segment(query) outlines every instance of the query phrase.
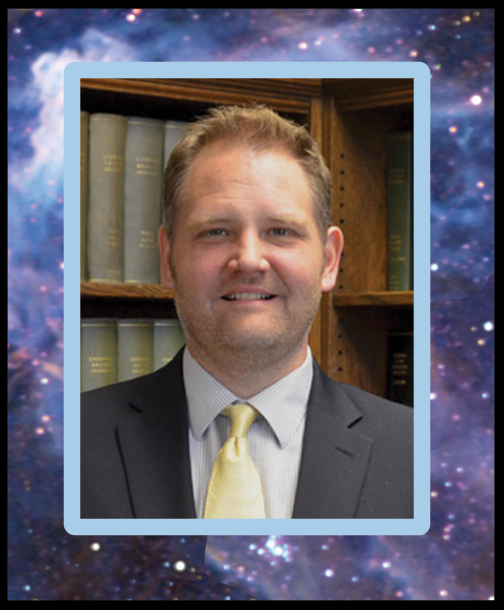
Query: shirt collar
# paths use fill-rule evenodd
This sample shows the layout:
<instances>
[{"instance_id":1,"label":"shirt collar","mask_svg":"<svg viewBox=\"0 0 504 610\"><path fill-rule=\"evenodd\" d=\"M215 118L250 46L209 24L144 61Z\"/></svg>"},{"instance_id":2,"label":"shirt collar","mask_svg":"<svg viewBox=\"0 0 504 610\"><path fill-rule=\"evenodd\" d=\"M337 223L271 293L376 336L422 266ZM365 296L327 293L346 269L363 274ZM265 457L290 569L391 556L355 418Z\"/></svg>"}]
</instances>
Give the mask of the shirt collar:
<instances>
[{"instance_id":1,"label":"shirt collar","mask_svg":"<svg viewBox=\"0 0 504 610\"><path fill-rule=\"evenodd\" d=\"M205 431L225 407L234 402L246 402L255 407L268 422L282 448L288 444L305 416L313 375L312 353L308 346L307 357L302 365L280 380L246 401L242 400L206 371L194 358L186 347L183 356L183 373L188 405L191 432L196 439L200 440Z\"/></svg>"}]
</instances>

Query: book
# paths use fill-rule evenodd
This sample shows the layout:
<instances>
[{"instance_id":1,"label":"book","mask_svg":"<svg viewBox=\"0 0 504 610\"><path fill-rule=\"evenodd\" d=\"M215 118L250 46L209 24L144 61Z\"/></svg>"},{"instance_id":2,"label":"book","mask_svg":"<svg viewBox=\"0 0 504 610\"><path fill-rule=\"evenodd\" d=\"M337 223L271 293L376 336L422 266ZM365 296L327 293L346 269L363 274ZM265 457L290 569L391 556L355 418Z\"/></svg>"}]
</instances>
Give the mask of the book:
<instances>
[{"instance_id":1,"label":"book","mask_svg":"<svg viewBox=\"0 0 504 610\"><path fill-rule=\"evenodd\" d=\"M157 239L161 219L163 158L164 150L164 122L159 120L131 117L128 120L126 143L124 201L124 282L136 284L156 284L160 283L159 270L159 255Z\"/></svg>"},{"instance_id":2,"label":"book","mask_svg":"<svg viewBox=\"0 0 504 610\"><path fill-rule=\"evenodd\" d=\"M118 371L117 373L119 382L129 380L153 372L153 325L151 320L131 319L121 319L117 321L117 345Z\"/></svg>"},{"instance_id":3,"label":"book","mask_svg":"<svg viewBox=\"0 0 504 610\"><path fill-rule=\"evenodd\" d=\"M86 318L81 321L81 392L90 390L117 382L117 355L116 324L115 320L102 318Z\"/></svg>"},{"instance_id":4,"label":"book","mask_svg":"<svg viewBox=\"0 0 504 610\"><path fill-rule=\"evenodd\" d=\"M413 332L405 332L393 331L389 333L387 350L388 354L388 396L390 400L412 407L413 407L414 391L413 385L414 377L413 358L414 348Z\"/></svg>"},{"instance_id":5,"label":"book","mask_svg":"<svg viewBox=\"0 0 504 610\"><path fill-rule=\"evenodd\" d=\"M90 115L89 128L89 190L87 238L87 256L89 281L115 283L123 281L123 234L124 168L127 127L127 118L119 115L98 113Z\"/></svg>"},{"instance_id":6,"label":"book","mask_svg":"<svg viewBox=\"0 0 504 610\"><path fill-rule=\"evenodd\" d=\"M413 236L413 136L412 132L399 132L388 134L386 147L387 161L388 246L388 291L404 291L413 290L412 258L413 250L412 240Z\"/></svg>"},{"instance_id":7,"label":"book","mask_svg":"<svg viewBox=\"0 0 504 610\"><path fill-rule=\"evenodd\" d=\"M189 122L170 120L165 122L164 127L165 131L164 148L164 158L163 169L165 169L171 154L176 145L184 135L184 131Z\"/></svg>"},{"instance_id":8,"label":"book","mask_svg":"<svg viewBox=\"0 0 504 610\"><path fill-rule=\"evenodd\" d=\"M80 273L81 281L85 281L87 277L86 252L87 238L88 193L88 146L89 114L82 110L80 113L80 241Z\"/></svg>"},{"instance_id":9,"label":"book","mask_svg":"<svg viewBox=\"0 0 504 610\"><path fill-rule=\"evenodd\" d=\"M154 370L157 370L172 360L180 349L185 343L185 339L183 330L179 320L173 319L154 320Z\"/></svg>"}]
</instances>

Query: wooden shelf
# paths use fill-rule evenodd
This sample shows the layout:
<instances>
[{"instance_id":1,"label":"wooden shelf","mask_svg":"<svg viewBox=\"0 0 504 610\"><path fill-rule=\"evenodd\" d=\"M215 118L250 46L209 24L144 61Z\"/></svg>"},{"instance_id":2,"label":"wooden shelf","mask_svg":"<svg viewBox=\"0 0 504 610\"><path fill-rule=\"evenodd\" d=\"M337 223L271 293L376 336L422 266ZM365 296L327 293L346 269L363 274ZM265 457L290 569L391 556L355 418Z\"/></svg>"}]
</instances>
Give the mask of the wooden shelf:
<instances>
[{"instance_id":1,"label":"wooden shelf","mask_svg":"<svg viewBox=\"0 0 504 610\"><path fill-rule=\"evenodd\" d=\"M81 282L81 297L86 298L110 298L133 299L158 299L173 300L173 291L160 285L118 284L91 282ZM398 307L413 307L414 300L413 291L401 292L384 291L386 292L368 292L348 294L333 294L333 305L337 307L367 307L371 306Z\"/></svg>"},{"instance_id":2,"label":"wooden shelf","mask_svg":"<svg viewBox=\"0 0 504 610\"><path fill-rule=\"evenodd\" d=\"M167 289L160 285L113 284L93 282L81 282L81 318L93 318L97 317L112 318L148 318L155 319L176 318L176 313L172 290Z\"/></svg>"},{"instance_id":3,"label":"wooden shelf","mask_svg":"<svg viewBox=\"0 0 504 610\"><path fill-rule=\"evenodd\" d=\"M81 79L81 107L89 112L105 112L165 119L189 120L195 115L204 114L210 106L224 104L247 105L253 103L266 104L289 118L307 123L313 97L321 97L321 79Z\"/></svg>"},{"instance_id":4,"label":"wooden shelf","mask_svg":"<svg viewBox=\"0 0 504 610\"><path fill-rule=\"evenodd\" d=\"M396 79L355 79L347 78L345 79L324 79L323 88L325 96L333 96L335 103L340 111L352 111L364 109L373 109L390 106L413 105L413 79L402 78Z\"/></svg>"},{"instance_id":5,"label":"wooden shelf","mask_svg":"<svg viewBox=\"0 0 504 610\"><path fill-rule=\"evenodd\" d=\"M160 285L126 284L119 283L115 284L92 282L81 282L81 297L101 298L142 299L158 299L173 300L173 291Z\"/></svg>"},{"instance_id":6,"label":"wooden shelf","mask_svg":"<svg viewBox=\"0 0 504 610\"><path fill-rule=\"evenodd\" d=\"M398 292L386 291L384 292L368 292L348 294L333 294L333 305L336 307L374 307L378 306L391 307L412 307L414 302L414 295L413 291L402 291Z\"/></svg>"}]
</instances>

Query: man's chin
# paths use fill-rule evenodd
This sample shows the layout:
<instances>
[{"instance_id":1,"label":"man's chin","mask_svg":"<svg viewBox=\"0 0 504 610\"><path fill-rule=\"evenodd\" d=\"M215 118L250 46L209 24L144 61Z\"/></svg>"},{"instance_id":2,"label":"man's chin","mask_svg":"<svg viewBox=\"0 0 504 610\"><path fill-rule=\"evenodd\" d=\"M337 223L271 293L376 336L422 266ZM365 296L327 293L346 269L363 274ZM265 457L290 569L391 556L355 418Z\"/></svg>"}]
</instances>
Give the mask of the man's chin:
<instances>
[{"instance_id":1,"label":"man's chin","mask_svg":"<svg viewBox=\"0 0 504 610\"><path fill-rule=\"evenodd\" d=\"M268 357L283 358L291 351L295 350L300 344L304 343L304 337L298 337L297 341L291 333L279 333L277 328L269 331L266 329L247 329L246 331L231 333L227 332L220 343L223 350L234 353L238 359L246 354L255 360Z\"/></svg>"}]
</instances>

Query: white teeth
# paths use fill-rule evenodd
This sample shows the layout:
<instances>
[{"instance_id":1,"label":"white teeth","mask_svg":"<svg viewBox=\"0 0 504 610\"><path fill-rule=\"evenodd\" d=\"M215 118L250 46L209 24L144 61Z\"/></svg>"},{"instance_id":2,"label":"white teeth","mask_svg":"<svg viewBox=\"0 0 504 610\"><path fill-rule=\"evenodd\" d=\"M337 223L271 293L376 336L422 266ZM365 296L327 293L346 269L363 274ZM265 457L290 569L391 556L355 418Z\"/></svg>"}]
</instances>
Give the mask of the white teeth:
<instances>
[{"instance_id":1,"label":"white teeth","mask_svg":"<svg viewBox=\"0 0 504 610\"><path fill-rule=\"evenodd\" d=\"M267 299L272 298L273 295L268 295L256 293L236 293L238 294L227 295L225 298L229 300L255 300L259 299L263 300Z\"/></svg>"}]
</instances>

